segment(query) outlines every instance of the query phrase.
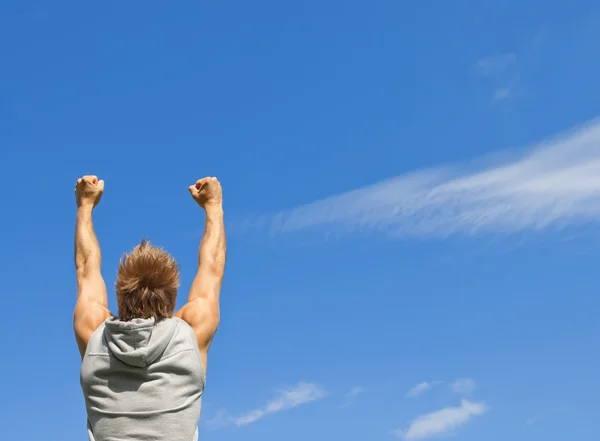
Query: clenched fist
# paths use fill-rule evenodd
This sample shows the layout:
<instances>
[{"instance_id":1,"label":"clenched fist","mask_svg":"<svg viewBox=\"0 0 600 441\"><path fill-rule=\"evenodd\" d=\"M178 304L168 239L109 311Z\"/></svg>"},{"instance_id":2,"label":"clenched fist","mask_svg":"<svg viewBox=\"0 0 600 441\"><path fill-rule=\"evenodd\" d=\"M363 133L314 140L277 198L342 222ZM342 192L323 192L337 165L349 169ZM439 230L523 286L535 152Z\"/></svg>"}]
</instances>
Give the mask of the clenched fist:
<instances>
[{"instance_id":1,"label":"clenched fist","mask_svg":"<svg viewBox=\"0 0 600 441\"><path fill-rule=\"evenodd\" d=\"M188 188L195 201L202 207L206 209L209 206L222 206L222 188L216 177L207 177L197 181L196 183Z\"/></svg>"},{"instance_id":2,"label":"clenched fist","mask_svg":"<svg viewBox=\"0 0 600 441\"><path fill-rule=\"evenodd\" d=\"M93 208L98 204L102 196L104 188L104 180L98 180L97 176L89 175L77 180L75 191L77 206L80 207Z\"/></svg>"}]
</instances>

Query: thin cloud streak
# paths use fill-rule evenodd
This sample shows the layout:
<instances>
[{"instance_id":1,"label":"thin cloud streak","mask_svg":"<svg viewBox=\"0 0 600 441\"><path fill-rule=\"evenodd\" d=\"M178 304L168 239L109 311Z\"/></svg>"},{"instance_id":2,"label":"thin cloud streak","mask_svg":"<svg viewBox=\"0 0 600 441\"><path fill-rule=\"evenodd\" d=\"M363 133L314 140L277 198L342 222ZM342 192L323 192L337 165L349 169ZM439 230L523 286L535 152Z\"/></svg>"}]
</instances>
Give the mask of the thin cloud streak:
<instances>
[{"instance_id":1,"label":"thin cloud streak","mask_svg":"<svg viewBox=\"0 0 600 441\"><path fill-rule=\"evenodd\" d=\"M340 407L343 408L350 406L355 401L356 397L363 394L365 391L364 387L359 386L355 386L346 393L344 397L344 401L342 403Z\"/></svg>"},{"instance_id":2,"label":"thin cloud streak","mask_svg":"<svg viewBox=\"0 0 600 441\"><path fill-rule=\"evenodd\" d=\"M499 55L486 57L478 60L475 64L476 73L487 76L496 76L505 73L506 70L517 64L517 57L515 53L507 53Z\"/></svg>"},{"instance_id":3,"label":"thin cloud streak","mask_svg":"<svg viewBox=\"0 0 600 441\"><path fill-rule=\"evenodd\" d=\"M346 398L353 398L364 393L365 391L366 390L362 387L360 386L355 386L346 394Z\"/></svg>"},{"instance_id":4,"label":"thin cloud streak","mask_svg":"<svg viewBox=\"0 0 600 441\"><path fill-rule=\"evenodd\" d=\"M462 378L464 379L459 379L453 382L451 385L452 390L456 393L462 395L469 395L476 387L476 383L473 379L467 378Z\"/></svg>"},{"instance_id":5,"label":"thin cloud streak","mask_svg":"<svg viewBox=\"0 0 600 441\"><path fill-rule=\"evenodd\" d=\"M420 395L424 393L433 387L434 384L427 382L422 382L417 384L406 393L405 397L408 398L412 398Z\"/></svg>"},{"instance_id":6,"label":"thin cloud streak","mask_svg":"<svg viewBox=\"0 0 600 441\"><path fill-rule=\"evenodd\" d=\"M510 96L511 91L510 88L506 87L505 88L497 89L494 93L494 100L498 101L506 99Z\"/></svg>"},{"instance_id":7,"label":"thin cloud streak","mask_svg":"<svg viewBox=\"0 0 600 441\"><path fill-rule=\"evenodd\" d=\"M398 437L408 441L423 439L448 433L467 423L472 417L482 415L487 411L487 407L482 403L474 403L463 399L461 403L458 407L447 407L431 413L419 416L412 421L406 430L399 430L395 432Z\"/></svg>"},{"instance_id":8,"label":"thin cloud streak","mask_svg":"<svg viewBox=\"0 0 600 441\"><path fill-rule=\"evenodd\" d=\"M538 418L534 416L527 419L525 423L526 426L530 426L536 424L538 420Z\"/></svg>"},{"instance_id":9,"label":"thin cloud streak","mask_svg":"<svg viewBox=\"0 0 600 441\"><path fill-rule=\"evenodd\" d=\"M360 232L380 232L400 238L416 237L437 238L458 234L472 235L486 233L513 233L526 230L537 231L583 223L600 221L600 120L594 120L586 125L546 141L530 149L516 160L468 171L457 167L450 167L419 171L390 179L368 187L333 196L260 220L256 225L266 222L272 234L279 234L326 227L329 234L339 235Z\"/></svg>"},{"instance_id":10,"label":"thin cloud streak","mask_svg":"<svg viewBox=\"0 0 600 441\"><path fill-rule=\"evenodd\" d=\"M300 383L293 388L279 391L277 397L267 403L264 407L256 409L236 417L230 419L233 424L237 426L244 426L255 422L271 414L296 407L300 405L315 401L324 398L326 394L325 390L316 384L310 383Z\"/></svg>"}]
</instances>

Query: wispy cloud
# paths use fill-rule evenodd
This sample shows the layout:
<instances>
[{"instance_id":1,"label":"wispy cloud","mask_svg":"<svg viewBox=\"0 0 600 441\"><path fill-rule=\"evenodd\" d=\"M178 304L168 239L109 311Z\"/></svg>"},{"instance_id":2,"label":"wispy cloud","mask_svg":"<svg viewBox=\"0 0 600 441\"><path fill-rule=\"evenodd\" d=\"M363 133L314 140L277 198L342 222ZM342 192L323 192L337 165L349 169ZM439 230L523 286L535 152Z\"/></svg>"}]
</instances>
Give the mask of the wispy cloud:
<instances>
[{"instance_id":1,"label":"wispy cloud","mask_svg":"<svg viewBox=\"0 0 600 441\"><path fill-rule=\"evenodd\" d=\"M346 397L351 398L355 397L365 392L365 390L364 388L360 386L357 386L353 388L346 394Z\"/></svg>"},{"instance_id":2,"label":"wispy cloud","mask_svg":"<svg viewBox=\"0 0 600 441\"><path fill-rule=\"evenodd\" d=\"M458 407L447 407L431 413L419 416L412 421L406 430L398 430L394 433L399 437L408 441L428 438L434 436L448 433L467 423L472 417L484 414L488 408L482 403L474 403L463 399L461 403Z\"/></svg>"},{"instance_id":3,"label":"wispy cloud","mask_svg":"<svg viewBox=\"0 0 600 441\"><path fill-rule=\"evenodd\" d=\"M459 379L453 382L451 385L452 390L456 393L462 395L468 395L475 389L476 385L475 380L468 378L462 378L464 379Z\"/></svg>"},{"instance_id":4,"label":"wispy cloud","mask_svg":"<svg viewBox=\"0 0 600 441\"><path fill-rule=\"evenodd\" d=\"M481 59L476 62L475 67L479 73L490 76L494 76L503 71L509 68L517 62L517 58L516 54L512 53L508 53L499 55L487 57Z\"/></svg>"},{"instance_id":5,"label":"wispy cloud","mask_svg":"<svg viewBox=\"0 0 600 441\"><path fill-rule=\"evenodd\" d=\"M355 386L346 393L344 397L344 401L342 402L341 407L347 407L351 405L358 396L363 394L365 391L364 387L359 386Z\"/></svg>"},{"instance_id":6,"label":"wispy cloud","mask_svg":"<svg viewBox=\"0 0 600 441\"><path fill-rule=\"evenodd\" d=\"M406 394L405 396L406 398L410 398L418 396L424 393L429 390L434 386L440 383L438 382L421 382L412 387Z\"/></svg>"},{"instance_id":7,"label":"wispy cloud","mask_svg":"<svg viewBox=\"0 0 600 441\"><path fill-rule=\"evenodd\" d=\"M296 386L289 389L279 391L278 395L264 406L235 417L230 418L230 421L237 426L242 426L253 423L271 414L296 407L300 405L318 400L324 398L326 394L325 390L321 387L312 383L300 383Z\"/></svg>"},{"instance_id":8,"label":"wispy cloud","mask_svg":"<svg viewBox=\"0 0 600 441\"><path fill-rule=\"evenodd\" d=\"M502 88L498 89L494 92L494 100L498 101L501 100L505 99L509 97L511 93L511 89L507 87Z\"/></svg>"},{"instance_id":9,"label":"wispy cloud","mask_svg":"<svg viewBox=\"0 0 600 441\"><path fill-rule=\"evenodd\" d=\"M501 233L558 228L579 223L600 221L600 120L594 120L586 125L546 141L513 160L468 170L456 166L414 172L387 180L368 187L333 196L264 219L273 234L328 227L328 233L338 235L361 231L368 232L378 231L398 237L444 237L455 234Z\"/></svg>"},{"instance_id":10,"label":"wispy cloud","mask_svg":"<svg viewBox=\"0 0 600 441\"><path fill-rule=\"evenodd\" d=\"M548 35L545 30L541 30L529 41L519 49L515 51L484 57L474 63L473 70L477 77L485 81L487 87L491 87L493 100L497 102L506 100L518 95L518 91L530 81L531 75L537 68L540 57L540 51Z\"/></svg>"},{"instance_id":11,"label":"wispy cloud","mask_svg":"<svg viewBox=\"0 0 600 441\"><path fill-rule=\"evenodd\" d=\"M511 94L511 90L517 82L519 77L519 67L517 55L514 53L507 53L479 59L476 63L474 67L476 74L490 81L494 91L493 97L495 101L499 101L509 98Z\"/></svg>"},{"instance_id":12,"label":"wispy cloud","mask_svg":"<svg viewBox=\"0 0 600 441\"><path fill-rule=\"evenodd\" d=\"M210 429L219 429L227 426L231 424L231 418L224 409L219 409L214 415L209 418L203 419L203 423ZM203 413L206 411L203 409Z\"/></svg>"},{"instance_id":13,"label":"wispy cloud","mask_svg":"<svg viewBox=\"0 0 600 441\"><path fill-rule=\"evenodd\" d=\"M530 426L536 424L538 422L538 418L534 416L529 418L528 418L525 423L526 426Z\"/></svg>"}]
</instances>

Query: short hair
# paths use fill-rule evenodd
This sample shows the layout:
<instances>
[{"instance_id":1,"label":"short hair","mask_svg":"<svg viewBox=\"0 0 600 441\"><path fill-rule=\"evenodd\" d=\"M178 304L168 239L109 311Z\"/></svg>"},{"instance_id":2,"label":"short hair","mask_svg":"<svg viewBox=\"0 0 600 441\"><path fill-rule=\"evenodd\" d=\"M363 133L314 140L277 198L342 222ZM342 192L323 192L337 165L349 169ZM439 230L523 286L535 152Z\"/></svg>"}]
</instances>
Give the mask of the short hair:
<instances>
[{"instance_id":1,"label":"short hair","mask_svg":"<svg viewBox=\"0 0 600 441\"><path fill-rule=\"evenodd\" d=\"M124 254L120 261L115 286L120 320L127 321L138 318L145 319L154 317L157 321L173 316L179 284L179 268L174 258L163 249L150 245L149 241L144 239L129 253Z\"/></svg>"}]
</instances>

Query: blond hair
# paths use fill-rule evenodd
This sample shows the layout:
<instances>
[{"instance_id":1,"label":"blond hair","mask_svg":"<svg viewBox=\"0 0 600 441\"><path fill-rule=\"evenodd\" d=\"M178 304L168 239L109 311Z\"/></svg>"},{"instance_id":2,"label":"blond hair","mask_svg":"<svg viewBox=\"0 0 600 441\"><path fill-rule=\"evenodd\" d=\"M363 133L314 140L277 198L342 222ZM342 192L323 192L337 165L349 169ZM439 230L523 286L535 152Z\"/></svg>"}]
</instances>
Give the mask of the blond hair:
<instances>
[{"instance_id":1,"label":"blond hair","mask_svg":"<svg viewBox=\"0 0 600 441\"><path fill-rule=\"evenodd\" d=\"M124 254L120 261L117 278L115 286L120 320L127 321L137 318L147 319L153 317L157 320L173 316L179 284L179 268L174 258L164 250L151 245L148 240L143 240L129 253Z\"/></svg>"}]
</instances>

